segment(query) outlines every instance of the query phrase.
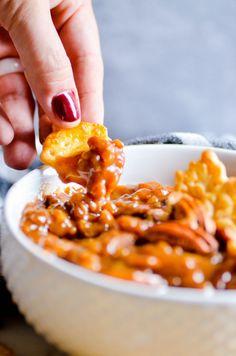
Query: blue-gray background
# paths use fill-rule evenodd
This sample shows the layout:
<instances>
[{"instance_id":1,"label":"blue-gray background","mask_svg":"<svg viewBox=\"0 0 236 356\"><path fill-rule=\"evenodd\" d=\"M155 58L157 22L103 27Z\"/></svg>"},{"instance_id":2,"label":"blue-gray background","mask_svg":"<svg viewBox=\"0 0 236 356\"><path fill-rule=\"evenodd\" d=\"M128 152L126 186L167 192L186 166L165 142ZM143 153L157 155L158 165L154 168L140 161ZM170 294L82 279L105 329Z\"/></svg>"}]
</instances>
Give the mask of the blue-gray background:
<instances>
[{"instance_id":1,"label":"blue-gray background","mask_svg":"<svg viewBox=\"0 0 236 356\"><path fill-rule=\"evenodd\" d=\"M184 131L207 132L219 134L227 133L236 134L236 0L200 0L196 1L180 0L93 0L94 6L99 28L105 67L105 118L111 136L125 139L137 136L173 131Z\"/></svg>"}]
</instances>

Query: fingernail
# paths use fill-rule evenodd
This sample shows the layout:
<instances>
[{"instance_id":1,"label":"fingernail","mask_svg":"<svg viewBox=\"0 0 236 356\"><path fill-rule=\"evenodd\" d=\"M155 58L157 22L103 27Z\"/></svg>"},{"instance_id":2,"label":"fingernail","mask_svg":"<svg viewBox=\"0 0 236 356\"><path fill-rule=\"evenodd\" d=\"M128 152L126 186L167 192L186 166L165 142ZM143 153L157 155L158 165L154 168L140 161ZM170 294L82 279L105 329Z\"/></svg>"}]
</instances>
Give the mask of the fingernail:
<instances>
[{"instance_id":1,"label":"fingernail","mask_svg":"<svg viewBox=\"0 0 236 356\"><path fill-rule=\"evenodd\" d=\"M78 107L76 103L75 96L73 92L74 91L64 91L60 93L53 97L52 102L52 107L54 112L56 116L62 120L62 121L71 122L78 120L80 117L80 112Z\"/></svg>"}]
</instances>

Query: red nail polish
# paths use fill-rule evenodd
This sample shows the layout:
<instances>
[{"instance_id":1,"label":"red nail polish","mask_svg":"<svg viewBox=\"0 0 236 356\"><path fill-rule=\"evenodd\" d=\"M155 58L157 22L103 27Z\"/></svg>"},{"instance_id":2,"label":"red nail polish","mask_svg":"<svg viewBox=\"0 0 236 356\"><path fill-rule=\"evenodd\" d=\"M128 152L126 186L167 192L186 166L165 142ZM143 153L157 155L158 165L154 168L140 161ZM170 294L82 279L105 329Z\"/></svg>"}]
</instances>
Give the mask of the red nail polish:
<instances>
[{"instance_id":1,"label":"red nail polish","mask_svg":"<svg viewBox=\"0 0 236 356\"><path fill-rule=\"evenodd\" d=\"M53 97L52 102L52 107L55 114L59 118L64 121L71 122L78 120L80 118L80 114L79 109L76 103L75 96L73 92L74 91L64 91Z\"/></svg>"}]
</instances>

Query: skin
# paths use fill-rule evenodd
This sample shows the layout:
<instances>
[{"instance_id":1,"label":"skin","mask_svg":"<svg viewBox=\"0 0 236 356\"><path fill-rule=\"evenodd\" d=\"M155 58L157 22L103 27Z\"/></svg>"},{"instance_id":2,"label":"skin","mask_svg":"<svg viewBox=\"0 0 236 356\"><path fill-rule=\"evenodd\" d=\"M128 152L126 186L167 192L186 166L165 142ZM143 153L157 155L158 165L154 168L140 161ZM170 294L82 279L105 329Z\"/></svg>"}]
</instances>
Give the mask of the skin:
<instances>
[{"instance_id":1,"label":"skin","mask_svg":"<svg viewBox=\"0 0 236 356\"><path fill-rule=\"evenodd\" d=\"M78 121L71 123L63 122L57 118L52 110L51 102L53 97L64 90L73 90L78 104L81 110L81 120L86 121L103 123L103 67L97 27L92 7L91 0L0 0L0 59L8 57L19 57L23 66L24 73L14 73L6 75L0 77L0 144L3 148L5 162L11 167L17 169L24 169L32 163L36 155L34 139L34 128L33 123L34 101L30 89L31 87L39 104L40 139L41 143L50 131L52 123L60 127L70 127L78 125Z\"/></svg>"}]
</instances>

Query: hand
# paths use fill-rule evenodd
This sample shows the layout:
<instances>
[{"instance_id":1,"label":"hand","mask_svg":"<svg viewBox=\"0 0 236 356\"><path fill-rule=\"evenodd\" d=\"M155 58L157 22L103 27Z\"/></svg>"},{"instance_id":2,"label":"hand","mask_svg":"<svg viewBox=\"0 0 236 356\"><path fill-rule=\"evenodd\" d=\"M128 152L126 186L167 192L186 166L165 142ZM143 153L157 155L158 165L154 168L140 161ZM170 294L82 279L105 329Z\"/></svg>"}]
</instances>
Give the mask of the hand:
<instances>
[{"instance_id":1,"label":"hand","mask_svg":"<svg viewBox=\"0 0 236 356\"><path fill-rule=\"evenodd\" d=\"M103 122L103 67L100 49L98 33L92 7L91 0L0 0L0 59L8 57L19 57L25 73L13 73L0 77L0 144L3 148L5 162L11 167L18 169L23 169L30 165L35 157L34 128L33 121L34 101L30 89L31 87L40 105L40 136L42 141L50 131L52 122L61 127L69 127L77 125L80 119L84 121Z\"/></svg>"}]
</instances>

